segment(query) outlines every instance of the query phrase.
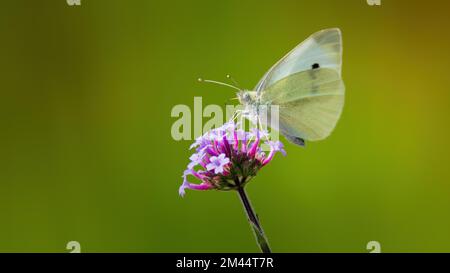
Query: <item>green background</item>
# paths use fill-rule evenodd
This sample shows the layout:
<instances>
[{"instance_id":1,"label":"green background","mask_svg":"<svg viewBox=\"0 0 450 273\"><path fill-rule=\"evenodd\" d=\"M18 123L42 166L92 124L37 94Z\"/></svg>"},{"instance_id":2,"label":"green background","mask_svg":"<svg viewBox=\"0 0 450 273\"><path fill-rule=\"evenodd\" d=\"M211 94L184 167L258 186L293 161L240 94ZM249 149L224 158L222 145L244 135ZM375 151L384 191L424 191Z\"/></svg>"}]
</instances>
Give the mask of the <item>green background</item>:
<instances>
[{"instance_id":1,"label":"green background","mask_svg":"<svg viewBox=\"0 0 450 273\"><path fill-rule=\"evenodd\" d=\"M64 0L2 1L0 13L0 252L64 252L67 241L79 240L83 252L254 252L258 250L238 198L234 192L189 192L181 199L177 192L189 155L189 141L175 142L169 132L175 119L170 116L172 106L179 104L193 105L193 96L203 96L203 104L223 104L235 94L230 89L196 83L198 76L221 80L230 72L245 88L252 88L267 69L287 52L312 33L328 27L340 27L343 33L344 55L343 76L347 87L346 106L336 130L327 140L309 144L305 150L286 143L287 158L279 156L252 181L247 189L275 252L366 252L367 241L380 241L383 252L450 252L450 123L448 66L450 62L449 1L382 0L382 7L369 7L365 0L251 1L143 1L82 0L82 6L68 6Z\"/></svg>"}]
</instances>

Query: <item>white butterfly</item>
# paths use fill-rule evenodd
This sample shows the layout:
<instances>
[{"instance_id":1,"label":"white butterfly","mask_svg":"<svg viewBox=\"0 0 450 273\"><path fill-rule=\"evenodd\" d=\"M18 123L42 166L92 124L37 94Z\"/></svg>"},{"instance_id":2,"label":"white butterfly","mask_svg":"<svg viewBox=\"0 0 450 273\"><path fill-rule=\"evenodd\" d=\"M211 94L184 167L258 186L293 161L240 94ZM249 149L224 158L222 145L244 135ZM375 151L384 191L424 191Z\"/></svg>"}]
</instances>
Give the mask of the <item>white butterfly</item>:
<instances>
[{"instance_id":1,"label":"white butterfly","mask_svg":"<svg viewBox=\"0 0 450 273\"><path fill-rule=\"evenodd\" d=\"M242 90L237 94L240 102L246 109L256 109L256 111L249 111L249 119L256 119L261 106L279 105L279 128L274 128L281 132L286 138L297 145L304 146L305 140L314 141L325 139L332 132L341 114L344 105L345 89L341 76L342 56L342 38L340 29L335 28L318 31L296 47L273 66L269 70L262 78L256 86L254 91Z\"/></svg>"}]
</instances>

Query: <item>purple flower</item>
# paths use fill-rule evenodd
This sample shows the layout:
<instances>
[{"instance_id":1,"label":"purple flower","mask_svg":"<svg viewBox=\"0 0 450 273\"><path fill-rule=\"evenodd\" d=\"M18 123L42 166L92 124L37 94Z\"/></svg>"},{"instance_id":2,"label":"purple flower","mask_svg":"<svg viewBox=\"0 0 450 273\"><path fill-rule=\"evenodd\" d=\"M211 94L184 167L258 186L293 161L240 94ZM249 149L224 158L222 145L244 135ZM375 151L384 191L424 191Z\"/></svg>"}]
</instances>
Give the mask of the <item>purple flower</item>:
<instances>
[{"instance_id":1,"label":"purple flower","mask_svg":"<svg viewBox=\"0 0 450 273\"><path fill-rule=\"evenodd\" d=\"M185 189L188 188L194 190L208 190L213 188L212 186L207 183L204 182L200 184L196 184L190 183L186 180L188 179L184 179L182 184L179 189L179 195L182 197L184 197L185 193Z\"/></svg>"},{"instance_id":2,"label":"purple flower","mask_svg":"<svg viewBox=\"0 0 450 273\"><path fill-rule=\"evenodd\" d=\"M204 140L203 136L199 136L201 137L198 137L194 143L190 146L190 149L192 149L196 147L201 146L201 145L204 141Z\"/></svg>"},{"instance_id":3,"label":"purple flower","mask_svg":"<svg viewBox=\"0 0 450 273\"><path fill-rule=\"evenodd\" d=\"M188 169L192 169L196 166L202 163L203 162L203 158L205 155L205 154L201 152L193 154L189 159L192 161L188 164Z\"/></svg>"},{"instance_id":4,"label":"purple flower","mask_svg":"<svg viewBox=\"0 0 450 273\"><path fill-rule=\"evenodd\" d=\"M205 181L200 184L195 184L191 183L187 180L187 176L191 175L201 180L205 179L204 178L203 171L197 171L199 172L190 169L186 169L188 170L185 170L182 177L183 177L183 182L181 186L179 188L179 195L183 197L185 194L185 189L188 188L194 190L208 190L213 188L213 186L209 184L209 183Z\"/></svg>"},{"instance_id":5,"label":"purple flower","mask_svg":"<svg viewBox=\"0 0 450 273\"><path fill-rule=\"evenodd\" d=\"M218 174L223 173L224 169L223 169L225 165L227 165L230 161L223 152L218 156L212 156L210 159L210 163L206 165L207 170L209 171L214 170L215 174Z\"/></svg>"},{"instance_id":6,"label":"purple flower","mask_svg":"<svg viewBox=\"0 0 450 273\"><path fill-rule=\"evenodd\" d=\"M269 136L267 132L254 128L251 133L238 129L239 125L231 121L218 128L212 130L197 139L190 149L196 148L196 152L190 158L191 161L188 166L183 175L183 182L179 189L179 195L184 196L186 188L194 190L208 190L213 189L225 191L228 190L236 190L241 188L253 178L261 168L269 163L273 158L276 152L285 153L282 143L278 141L274 142L269 140ZM270 151L267 157L261 148L260 144L266 144L270 146ZM202 182L199 184L190 183L186 177L192 176Z\"/></svg>"},{"instance_id":7,"label":"purple flower","mask_svg":"<svg viewBox=\"0 0 450 273\"><path fill-rule=\"evenodd\" d=\"M284 149L284 145L279 141L273 142L275 141L268 141L268 143L267 143L270 147L271 149L268 156L263 161L263 165L267 165L273 158L276 152L280 152L284 155L282 156L286 156L286 152Z\"/></svg>"},{"instance_id":8,"label":"purple flower","mask_svg":"<svg viewBox=\"0 0 450 273\"><path fill-rule=\"evenodd\" d=\"M269 134L267 130L260 130L256 128L252 128L248 134L251 137L267 139L269 138Z\"/></svg>"}]
</instances>

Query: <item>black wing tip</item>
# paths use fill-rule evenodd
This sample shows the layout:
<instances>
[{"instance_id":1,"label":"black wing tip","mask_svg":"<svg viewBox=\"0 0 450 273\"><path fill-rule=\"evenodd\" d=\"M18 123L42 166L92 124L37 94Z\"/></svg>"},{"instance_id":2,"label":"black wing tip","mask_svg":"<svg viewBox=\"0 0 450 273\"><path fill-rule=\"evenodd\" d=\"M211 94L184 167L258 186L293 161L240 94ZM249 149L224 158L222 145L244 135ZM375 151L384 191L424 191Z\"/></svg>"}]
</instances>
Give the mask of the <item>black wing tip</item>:
<instances>
[{"instance_id":1,"label":"black wing tip","mask_svg":"<svg viewBox=\"0 0 450 273\"><path fill-rule=\"evenodd\" d=\"M292 136L288 135L286 135L286 137L290 142L299 146L304 147L306 146L305 140L299 137Z\"/></svg>"}]
</instances>

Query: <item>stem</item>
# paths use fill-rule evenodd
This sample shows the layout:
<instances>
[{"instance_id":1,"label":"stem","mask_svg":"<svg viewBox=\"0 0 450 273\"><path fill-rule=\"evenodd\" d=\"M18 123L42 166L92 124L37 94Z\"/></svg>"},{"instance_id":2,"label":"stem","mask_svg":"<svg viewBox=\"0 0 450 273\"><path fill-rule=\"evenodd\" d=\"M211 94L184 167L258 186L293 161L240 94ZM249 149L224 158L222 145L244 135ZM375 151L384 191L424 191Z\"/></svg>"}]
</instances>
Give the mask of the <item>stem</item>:
<instances>
[{"instance_id":1,"label":"stem","mask_svg":"<svg viewBox=\"0 0 450 273\"><path fill-rule=\"evenodd\" d=\"M271 253L270 247L269 246L268 241L261 226L259 222L259 220L251 205L250 201L243 187L239 187L238 190L239 196L241 200L247 215L248 219L253 230L258 244L260 248L263 253Z\"/></svg>"}]
</instances>

